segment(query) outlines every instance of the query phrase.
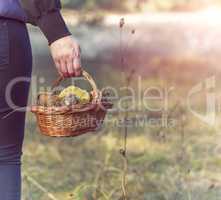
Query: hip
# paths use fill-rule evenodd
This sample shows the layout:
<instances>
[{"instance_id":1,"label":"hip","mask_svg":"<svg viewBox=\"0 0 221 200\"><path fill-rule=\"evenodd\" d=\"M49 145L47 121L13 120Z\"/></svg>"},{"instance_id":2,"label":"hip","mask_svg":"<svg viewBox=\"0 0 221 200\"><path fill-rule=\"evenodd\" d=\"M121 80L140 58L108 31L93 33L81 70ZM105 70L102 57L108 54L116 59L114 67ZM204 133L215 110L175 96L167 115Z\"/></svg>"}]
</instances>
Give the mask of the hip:
<instances>
[{"instance_id":1,"label":"hip","mask_svg":"<svg viewBox=\"0 0 221 200\"><path fill-rule=\"evenodd\" d=\"M6 100L7 88L9 88L10 84L15 83L13 86L15 89L10 94L13 98L16 103L20 105L25 105L27 100L28 90L30 84L30 80L32 69L32 55L30 41L28 31L25 23L16 20L4 18L0 18L0 112L10 108ZM21 81L27 79L28 77L28 81Z\"/></svg>"},{"instance_id":2,"label":"hip","mask_svg":"<svg viewBox=\"0 0 221 200\"><path fill-rule=\"evenodd\" d=\"M24 23L20 21L11 19L3 18L0 17L0 77L2 73L2 70L4 70L4 73L9 73L11 78L14 75L19 75L19 73L17 74L12 71L18 72L22 70L29 71L31 70L32 64L32 57L31 46L28 31L25 23ZM20 69L17 68L19 67Z\"/></svg>"}]
</instances>

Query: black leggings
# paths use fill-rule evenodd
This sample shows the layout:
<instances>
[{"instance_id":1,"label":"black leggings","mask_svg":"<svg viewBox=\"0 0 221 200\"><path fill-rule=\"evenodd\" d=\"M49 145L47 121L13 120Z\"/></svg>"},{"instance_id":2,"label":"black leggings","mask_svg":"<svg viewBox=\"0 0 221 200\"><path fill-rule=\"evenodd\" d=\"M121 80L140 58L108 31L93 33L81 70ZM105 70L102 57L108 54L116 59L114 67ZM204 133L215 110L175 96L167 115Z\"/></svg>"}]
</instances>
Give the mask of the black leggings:
<instances>
[{"instance_id":1,"label":"black leggings","mask_svg":"<svg viewBox=\"0 0 221 200\"><path fill-rule=\"evenodd\" d=\"M0 200L20 200L21 196L21 173L20 169L21 164L22 146L24 136L25 112L17 111L5 118L2 118L13 110L12 106L26 107L27 103L30 81L32 66L32 57L29 37L26 26L24 23L14 20L0 18Z\"/></svg>"}]
</instances>

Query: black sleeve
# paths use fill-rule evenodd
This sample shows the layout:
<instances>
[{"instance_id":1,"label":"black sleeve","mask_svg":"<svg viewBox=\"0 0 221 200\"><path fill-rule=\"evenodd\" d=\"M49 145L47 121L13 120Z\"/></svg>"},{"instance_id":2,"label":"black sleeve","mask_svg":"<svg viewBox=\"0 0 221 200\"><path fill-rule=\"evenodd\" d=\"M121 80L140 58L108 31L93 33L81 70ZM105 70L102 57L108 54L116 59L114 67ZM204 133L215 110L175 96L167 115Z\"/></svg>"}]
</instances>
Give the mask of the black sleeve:
<instances>
[{"instance_id":1,"label":"black sleeve","mask_svg":"<svg viewBox=\"0 0 221 200\"><path fill-rule=\"evenodd\" d=\"M22 6L26 13L28 22L34 25L37 25L42 31L48 40L49 44L50 44L60 38L70 35L70 33L62 17L60 12L61 6L60 0L21 0L21 2Z\"/></svg>"}]
</instances>

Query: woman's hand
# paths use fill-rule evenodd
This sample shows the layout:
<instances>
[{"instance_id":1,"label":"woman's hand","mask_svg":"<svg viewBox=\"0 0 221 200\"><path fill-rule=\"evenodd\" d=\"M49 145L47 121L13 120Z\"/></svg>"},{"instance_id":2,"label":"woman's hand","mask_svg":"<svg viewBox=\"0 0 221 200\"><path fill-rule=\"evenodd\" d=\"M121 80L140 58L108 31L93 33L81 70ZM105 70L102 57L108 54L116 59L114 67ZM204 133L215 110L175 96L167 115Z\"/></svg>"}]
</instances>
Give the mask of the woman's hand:
<instances>
[{"instance_id":1,"label":"woman's hand","mask_svg":"<svg viewBox=\"0 0 221 200\"><path fill-rule=\"evenodd\" d=\"M81 64L80 51L80 47L76 41L74 40L72 36L66 36L53 42L50 46L51 53L55 63L57 69L60 75L64 76L62 77L67 77L80 76L81 74Z\"/></svg>"}]
</instances>

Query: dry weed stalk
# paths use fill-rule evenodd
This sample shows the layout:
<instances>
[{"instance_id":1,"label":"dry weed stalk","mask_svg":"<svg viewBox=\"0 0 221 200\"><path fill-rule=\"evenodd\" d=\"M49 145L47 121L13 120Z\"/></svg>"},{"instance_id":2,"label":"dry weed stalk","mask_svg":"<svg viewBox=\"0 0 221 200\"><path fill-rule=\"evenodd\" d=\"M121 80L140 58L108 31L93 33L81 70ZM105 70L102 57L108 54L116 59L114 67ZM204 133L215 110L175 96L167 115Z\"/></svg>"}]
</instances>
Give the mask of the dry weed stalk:
<instances>
[{"instance_id":1,"label":"dry weed stalk","mask_svg":"<svg viewBox=\"0 0 221 200\"><path fill-rule=\"evenodd\" d=\"M127 183L128 166L127 147L128 129L128 124L127 126L129 112L128 111L128 101L125 106L124 126L124 133L123 142L123 146L120 150L120 154L122 155L123 161L123 165L122 182L122 186L121 184L123 196L122 197L123 200L128 200ZM125 54L129 46L127 42L127 46L124 50L123 47L123 30L125 23L125 22L124 18L121 18L120 21L119 25L120 29L120 54L121 70L122 70L125 83L126 88L130 88L129 87L132 81L133 77L135 71L133 70L130 71L129 75L125 72L127 72L126 65L127 64L126 61ZM135 34L135 30L133 30L132 29L131 34Z\"/></svg>"},{"instance_id":2,"label":"dry weed stalk","mask_svg":"<svg viewBox=\"0 0 221 200\"><path fill-rule=\"evenodd\" d=\"M32 177L26 173L25 172L24 177L25 179L32 184L47 196L49 199L54 200L58 200L56 197L43 186L36 180Z\"/></svg>"}]
</instances>

